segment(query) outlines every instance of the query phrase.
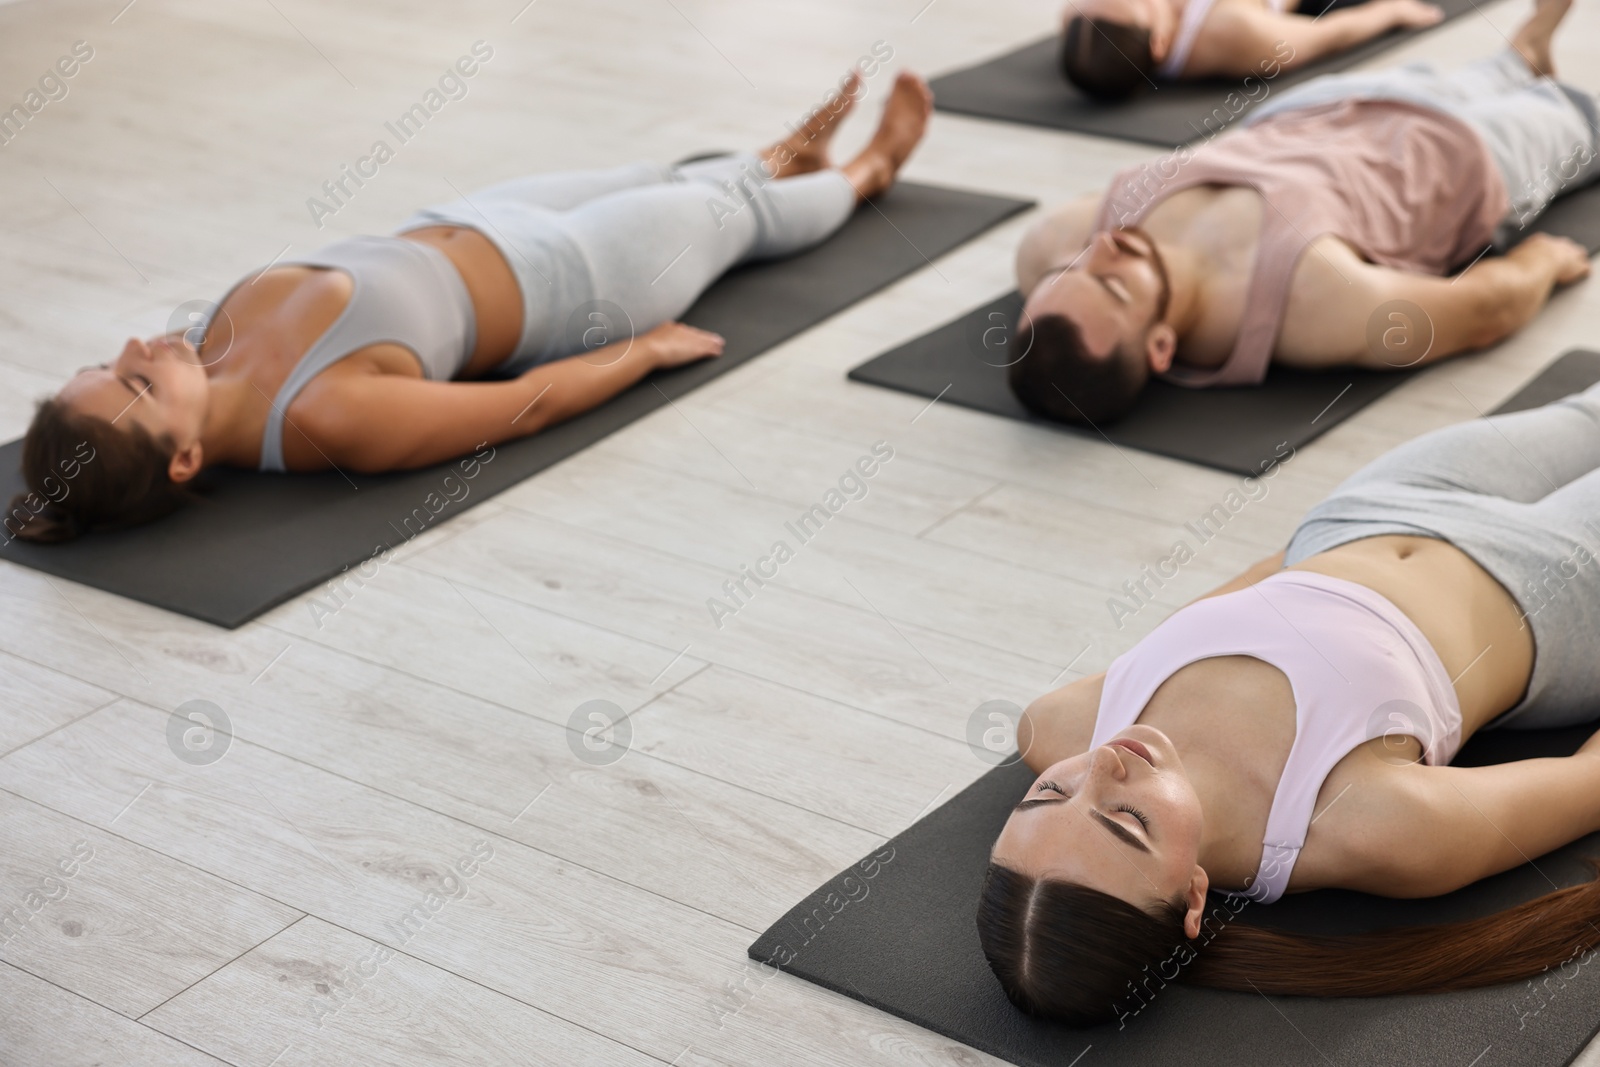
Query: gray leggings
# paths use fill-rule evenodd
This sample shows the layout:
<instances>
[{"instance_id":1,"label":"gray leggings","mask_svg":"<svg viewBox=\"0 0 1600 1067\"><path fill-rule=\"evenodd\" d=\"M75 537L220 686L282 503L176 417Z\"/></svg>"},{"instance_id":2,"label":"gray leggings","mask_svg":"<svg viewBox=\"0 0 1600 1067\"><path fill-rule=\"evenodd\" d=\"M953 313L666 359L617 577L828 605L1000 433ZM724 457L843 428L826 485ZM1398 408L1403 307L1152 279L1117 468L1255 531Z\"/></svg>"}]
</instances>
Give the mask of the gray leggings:
<instances>
[{"instance_id":1,"label":"gray leggings","mask_svg":"<svg viewBox=\"0 0 1600 1067\"><path fill-rule=\"evenodd\" d=\"M639 164L604 170L566 172L515 179L483 189L454 202L425 209L405 222L397 232L444 223L476 229L497 246L512 268L523 294L524 324L519 347L498 370L508 374L629 337L681 316L718 277L739 263L793 254L827 238L850 217L856 204L854 189L837 169L778 180L768 179L757 156L738 155L675 166Z\"/></svg>"},{"instance_id":2,"label":"gray leggings","mask_svg":"<svg viewBox=\"0 0 1600 1067\"><path fill-rule=\"evenodd\" d=\"M1503 176L1512 204L1496 235L1496 246L1507 248L1557 196L1600 178L1600 107L1592 94L1535 74L1510 46L1449 74L1440 74L1427 64L1419 63L1379 71L1332 74L1313 79L1263 103L1248 114L1247 123L1259 121L1273 114L1349 99L1397 100L1436 110L1464 121L1482 137Z\"/></svg>"},{"instance_id":3,"label":"gray leggings","mask_svg":"<svg viewBox=\"0 0 1600 1067\"><path fill-rule=\"evenodd\" d=\"M1308 514L1291 539L1285 558L1289 565L1360 538L1389 534L1421 535L1449 541L1476 561L1516 598L1533 632L1536 659L1525 700L1491 724L1527 728L1565 726L1600 718L1600 658L1594 646L1600 631L1600 390L1600 386L1533 410L1479 419L1437 430L1395 448L1357 472Z\"/></svg>"}]
</instances>

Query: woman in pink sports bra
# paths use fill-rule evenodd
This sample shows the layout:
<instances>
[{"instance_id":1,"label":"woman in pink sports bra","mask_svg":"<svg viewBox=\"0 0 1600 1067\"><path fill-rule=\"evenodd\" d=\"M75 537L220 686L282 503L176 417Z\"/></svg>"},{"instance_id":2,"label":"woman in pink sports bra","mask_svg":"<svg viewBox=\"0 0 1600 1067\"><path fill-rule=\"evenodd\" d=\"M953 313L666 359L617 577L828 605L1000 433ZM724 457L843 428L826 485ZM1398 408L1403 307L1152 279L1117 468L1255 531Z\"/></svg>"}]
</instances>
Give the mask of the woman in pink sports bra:
<instances>
[{"instance_id":1,"label":"woman in pink sports bra","mask_svg":"<svg viewBox=\"0 0 1600 1067\"><path fill-rule=\"evenodd\" d=\"M1270 80L1285 71L1348 49L1392 30L1423 28L1440 22L1442 10L1421 0L1074 0L1065 11L1061 70L1066 79L1090 96L1106 100L1122 99L1161 80L1213 78Z\"/></svg>"},{"instance_id":2,"label":"woman in pink sports bra","mask_svg":"<svg viewBox=\"0 0 1600 1067\"><path fill-rule=\"evenodd\" d=\"M987 958L1013 1003L1030 1012L1084 1025L1140 1011L1151 988L1174 980L1248 992L1329 996L1441 992L1527 979L1600 942L1600 880L1571 886L1477 920L1346 937L1308 937L1228 920L1250 901L1271 903L1284 893L1334 887L1405 899L1446 894L1600 830L1600 733L1573 755L1474 767L1448 766L1457 749L1479 729L1568 727L1600 719L1600 462L1600 385L1542 408L1450 426L1402 445L1355 474L1308 514L1284 551L1174 614L1099 675L1078 680L1033 702L1018 726L1018 747L1036 777L997 837L976 921Z\"/></svg>"}]
</instances>

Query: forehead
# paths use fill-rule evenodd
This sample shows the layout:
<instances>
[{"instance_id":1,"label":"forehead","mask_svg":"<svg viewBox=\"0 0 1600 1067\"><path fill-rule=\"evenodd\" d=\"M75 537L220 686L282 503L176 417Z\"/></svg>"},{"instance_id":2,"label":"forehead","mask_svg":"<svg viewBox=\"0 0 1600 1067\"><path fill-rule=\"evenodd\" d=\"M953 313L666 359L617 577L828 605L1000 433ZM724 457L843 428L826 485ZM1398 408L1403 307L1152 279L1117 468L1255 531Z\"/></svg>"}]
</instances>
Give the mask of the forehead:
<instances>
[{"instance_id":1,"label":"forehead","mask_svg":"<svg viewBox=\"0 0 1600 1067\"><path fill-rule=\"evenodd\" d=\"M1036 313L1051 312L1062 314L1077 325L1085 342L1094 353L1105 354L1115 348L1120 337L1122 304L1113 297L1099 280L1080 265L1057 276L1046 283L1048 288Z\"/></svg>"},{"instance_id":2,"label":"forehead","mask_svg":"<svg viewBox=\"0 0 1600 1067\"><path fill-rule=\"evenodd\" d=\"M1101 828L1093 825L1086 813L1063 801L1012 813L991 853L991 859L1029 876L1059 878L1128 899L1150 895L1150 884L1139 865L1140 857Z\"/></svg>"},{"instance_id":3,"label":"forehead","mask_svg":"<svg viewBox=\"0 0 1600 1067\"><path fill-rule=\"evenodd\" d=\"M87 368L70 379L59 392L59 398L73 409L83 414L102 418L109 422L117 418L134 398L138 390L132 390L111 370L104 368Z\"/></svg>"}]
</instances>

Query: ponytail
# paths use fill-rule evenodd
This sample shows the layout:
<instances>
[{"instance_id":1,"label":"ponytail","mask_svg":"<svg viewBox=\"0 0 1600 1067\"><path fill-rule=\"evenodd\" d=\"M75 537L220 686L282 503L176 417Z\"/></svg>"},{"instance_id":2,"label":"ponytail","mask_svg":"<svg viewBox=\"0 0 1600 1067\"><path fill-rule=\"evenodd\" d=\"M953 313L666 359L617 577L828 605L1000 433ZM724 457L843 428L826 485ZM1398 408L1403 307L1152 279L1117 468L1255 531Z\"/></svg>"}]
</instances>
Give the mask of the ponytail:
<instances>
[{"instance_id":1,"label":"ponytail","mask_svg":"<svg viewBox=\"0 0 1600 1067\"><path fill-rule=\"evenodd\" d=\"M1225 990L1322 997L1397 995L1456 991L1527 979L1568 963L1600 943L1600 877L1477 919L1340 936L1295 934L1231 921L1246 902L1239 898L1211 909L1197 938L1187 939L1183 925L1186 909L1181 898L1147 911L1111 895L1064 881L1034 878L991 863L980 900L976 924L987 959L1012 1002L1026 1011L1076 1025L1091 1025L1138 1013L1159 988L1175 980ZM1588 863L1599 876L1600 864Z\"/></svg>"},{"instance_id":2,"label":"ponytail","mask_svg":"<svg viewBox=\"0 0 1600 1067\"><path fill-rule=\"evenodd\" d=\"M56 398L41 400L23 442L22 471L30 491L14 495L3 518L4 537L0 542L18 539L39 543L56 543L71 540L86 532L132 526L172 512L189 500L189 494L171 480L167 470L176 447L169 437L156 438L136 424L120 430L102 418L75 413Z\"/></svg>"}]
</instances>

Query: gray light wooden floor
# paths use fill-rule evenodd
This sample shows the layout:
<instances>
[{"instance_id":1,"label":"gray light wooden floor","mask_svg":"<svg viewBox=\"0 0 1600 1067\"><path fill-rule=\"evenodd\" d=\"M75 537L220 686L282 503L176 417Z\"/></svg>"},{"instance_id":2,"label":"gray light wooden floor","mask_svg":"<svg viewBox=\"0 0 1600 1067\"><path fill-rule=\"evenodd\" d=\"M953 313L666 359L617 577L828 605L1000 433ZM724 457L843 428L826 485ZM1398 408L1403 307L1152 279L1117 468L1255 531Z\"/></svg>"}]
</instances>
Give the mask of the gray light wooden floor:
<instances>
[{"instance_id":1,"label":"gray light wooden floor","mask_svg":"<svg viewBox=\"0 0 1600 1067\"><path fill-rule=\"evenodd\" d=\"M1170 608L1281 546L1300 512L1347 473L1405 437L1491 409L1559 351L1600 335L1600 281L1567 293L1513 342L1415 380L1301 454L1150 606L1118 630L1104 603L1234 483L1228 476L846 382L848 367L1007 287L1021 218L695 394L415 542L330 618L304 597L231 634L0 562L0 908L25 907L32 919L0 936L0 1062L9 1065L700 1063L975 1064L990 1058L787 976L751 983L742 955L749 940L808 890L986 770L963 741L969 713L990 698L1024 702L1061 679L1100 669ZM514 174L763 144L817 103L842 69L882 39L905 65L935 73L1033 37L1053 16L1050 2L601 0L313 3L308 0L25 0L0 7L0 104L9 106L79 39L95 56L0 155L0 440L22 433L34 398L255 266L347 233L383 232L412 208ZM1148 149L939 115L912 177L1053 201L1092 189ZM719 631L705 601L879 439L896 450L870 490ZM304 204L480 38L495 49L479 76L319 233ZM1523 10L1504 0L1394 57L1454 61L1498 47ZM195 698L222 707L237 734L218 762L194 766L168 749L168 715ZM632 712L631 750L609 766L585 761L568 717L590 699ZM1600 87L1600 6L1581 0L1560 55L1573 80Z\"/></svg>"}]
</instances>

